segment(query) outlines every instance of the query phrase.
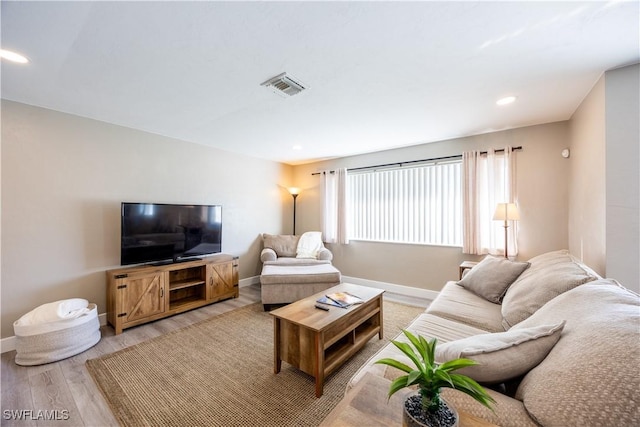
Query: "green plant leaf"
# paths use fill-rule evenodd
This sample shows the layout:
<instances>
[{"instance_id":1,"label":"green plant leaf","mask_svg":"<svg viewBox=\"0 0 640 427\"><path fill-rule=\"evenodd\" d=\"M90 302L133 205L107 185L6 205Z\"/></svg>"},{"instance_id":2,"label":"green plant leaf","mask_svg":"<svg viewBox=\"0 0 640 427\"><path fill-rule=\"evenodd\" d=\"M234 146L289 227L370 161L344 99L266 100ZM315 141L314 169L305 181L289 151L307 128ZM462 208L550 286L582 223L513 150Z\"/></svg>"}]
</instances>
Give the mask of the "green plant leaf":
<instances>
[{"instance_id":1,"label":"green plant leaf","mask_svg":"<svg viewBox=\"0 0 640 427\"><path fill-rule=\"evenodd\" d=\"M440 369L448 372L470 366L478 365L478 363L472 360L463 358L459 358L445 362L440 365Z\"/></svg>"},{"instance_id":2,"label":"green plant leaf","mask_svg":"<svg viewBox=\"0 0 640 427\"><path fill-rule=\"evenodd\" d=\"M373 363L378 364L383 364L391 366L401 370L405 372L409 373L413 371L413 368L412 368L405 364L401 362L394 359L388 358L383 358Z\"/></svg>"},{"instance_id":3,"label":"green plant leaf","mask_svg":"<svg viewBox=\"0 0 640 427\"><path fill-rule=\"evenodd\" d=\"M432 366L436 365L435 358L435 350L437 342L436 338L431 339L427 344L428 350L428 356L426 359L430 362L428 363Z\"/></svg>"},{"instance_id":4,"label":"green plant leaf","mask_svg":"<svg viewBox=\"0 0 640 427\"><path fill-rule=\"evenodd\" d=\"M407 387L407 381L408 375L404 375L397 378L391 383L388 394L388 398L389 398L398 391L406 387Z\"/></svg>"},{"instance_id":5,"label":"green plant leaf","mask_svg":"<svg viewBox=\"0 0 640 427\"><path fill-rule=\"evenodd\" d=\"M418 351L421 357L424 362L428 362L428 355L427 353L428 347L423 345L422 341L417 337L407 330L402 330L405 335L413 345Z\"/></svg>"},{"instance_id":6,"label":"green plant leaf","mask_svg":"<svg viewBox=\"0 0 640 427\"><path fill-rule=\"evenodd\" d=\"M407 386L417 383L415 382L420 379L422 376L422 372L419 370L413 370L413 371L409 373L407 381Z\"/></svg>"},{"instance_id":7,"label":"green plant leaf","mask_svg":"<svg viewBox=\"0 0 640 427\"><path fill-rule=\"evenodd\" d=\"M421 368L423 366L422 365L418 356L414 351L409 344L403 342L395 341L390 341L398 348L411 359L417 368Z\"/></svg>"},{"instance_id":8,"label":"green plant leaf","mask_svg":"<svg viewBox=\"0 0 640 427\"><path fill-rule=\"evenodd\" d=\"M447 371L441 370L436 370L434 373L434 377L442 382L439 383L441 387L448 387L455 388L455 385L451 377Z\"/></svg>"},{"instance_id":9,"label":"green plant leaf","mask_svg":"<svg viewBox=\"0 0 640 427\"><path fill-rule=\"evenodd\" d=\"M455 386L454 388L467 394L477 401L493 411L491 404L496 402L476 381L469 377L459 374L451 374L451 377Z\"/></svg>"}]
</instances>

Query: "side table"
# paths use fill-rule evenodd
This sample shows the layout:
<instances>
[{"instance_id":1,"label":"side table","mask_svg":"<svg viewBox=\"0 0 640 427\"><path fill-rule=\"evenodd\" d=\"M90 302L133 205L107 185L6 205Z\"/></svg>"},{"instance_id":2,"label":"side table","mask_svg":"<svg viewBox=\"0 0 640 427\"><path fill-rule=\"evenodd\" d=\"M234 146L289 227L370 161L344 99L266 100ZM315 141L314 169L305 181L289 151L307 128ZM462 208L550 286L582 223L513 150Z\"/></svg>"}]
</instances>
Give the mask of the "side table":
<instances>
[{"instance_id":1,"label":"side table","mask_svg":"<svg viewBox=\"0 0 640 427\"><path fill-rule=\"evenodd\" d=\"M470 269L477 265L478 263L479 262L465 261L461 263L459 267L459 279L462 279L464 271L467 269Z\"/></svg>"},{"instance_id":2,"label":"side table","mask_svg":"<svg viewBox=\"0 0 640 427\"><path fill-rule=\"evenodd\" d=\"M402 408L405 397L415 391L409 389L404 389L397 392L388 400L387 396L390 383L388 379L369 374L367 374L356 387L349 391L345 397L323 421L319 427L359 427L363 426L396 427L402 425ZM460 427L496 427L495 425L479 418L460 411L458 411Z\"/></svg>"}]
</instances>

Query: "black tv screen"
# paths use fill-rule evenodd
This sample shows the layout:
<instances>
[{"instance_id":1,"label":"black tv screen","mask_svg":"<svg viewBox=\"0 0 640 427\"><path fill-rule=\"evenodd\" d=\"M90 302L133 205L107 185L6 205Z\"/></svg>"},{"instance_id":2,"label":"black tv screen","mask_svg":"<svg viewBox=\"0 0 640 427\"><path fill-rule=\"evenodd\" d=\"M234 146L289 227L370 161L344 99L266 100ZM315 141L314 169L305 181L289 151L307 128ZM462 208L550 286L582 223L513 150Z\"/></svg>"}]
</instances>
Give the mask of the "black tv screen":
<instances>
[{"instance_id":1,"label":"black tv screen","mask_svg":"<svg viewBox=\"0 0 640 427\"><path fill-rule=\"evenodd\" d=\"M189 205L123 202L121 206L121 265L154 262L177 262L181 260L221 252L222 206L218 205Z\"/></svg>"}]
</instances>

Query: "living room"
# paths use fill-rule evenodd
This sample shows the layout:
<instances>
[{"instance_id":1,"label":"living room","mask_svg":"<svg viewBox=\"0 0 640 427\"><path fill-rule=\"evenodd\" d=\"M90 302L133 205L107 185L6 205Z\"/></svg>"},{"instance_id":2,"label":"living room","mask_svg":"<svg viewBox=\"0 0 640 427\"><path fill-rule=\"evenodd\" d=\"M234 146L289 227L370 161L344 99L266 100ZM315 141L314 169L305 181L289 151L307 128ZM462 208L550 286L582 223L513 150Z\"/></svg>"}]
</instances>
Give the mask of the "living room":
<instances>
[{"instance_id":1,"label":"living room","mask_svg":"<svg viewBox=\"0 0 640 427\"><path fill-rule=\"evenodd\" d=\"M3 60L2 89L2 352L12 350L13 324L21 315L44 303L69 298L84 298L96 304L101 315L106 312L106 270L119 266L120 234L120 202L137 202L218 204L223 206L223 252L240 257L240 288L258 283L261 267L262 233L290 234L293 226L293 200L286 187L295 186L302 189L296 200L296 233L320 229L320 178L313 173L342 167L351 168L461 154L466 151L519 146L517 177L520 214L517 259L525 260L552 250L565 249L603 276L616 278L631 290L640 291L639 238L638 103L640 65L637 51L620 63L607 64L605 68L575 71L581 78L592 79L579 100L571 99L571 114L557 115L548 121L518 120L518 127L506 122L494 131L482 128L427 142L427 137L397 139L395 148L376 148L338 156L321 156L282 161L246 154L235 149L244 144L226 128L216 135L227 147L222 149L188 137L202 125L206 111L173 111L166 99L156 99L151 84L144 74L137 75L120 91L136 91L150 100L146 112L175 115L182 124L182 137L172 137L135 120L136 108L114 112L120 121L103 120L103 83L76 81L68 76L72 64L56 58L58 74L49 77L50 91L71 94L82 92L76 102L94 106L85 114L71 113L34 94L17 94L8 87L18 72ZM333 263L347 280L432 299L447 281L456 279L461 261L478 261L482 257L464 254L460 247L449 247L353 241L347 245L327 244L334 256ZM311 81L309 92L282 100L257 83L254 90L266 105L276 105L275 110L297 109L315 87ZM341 132L351 133L350 125L342 116L327 124L322 136L328 139ZM13 17L2 3L3 48L16 29L7 20ZM80 38L76 61L91 44ZM173 72L177 81L185 70L178 66ZM305 137L298 134L284 138L287 142ZM306 146L320 145L315 135ZM480 114L488 105L471 107ZM192 130L188 116L197 116ZM35 23L44 26L46 13ZM570 70L557 70L557 74L571 74ZM241 136L256 135L245 129ZM568 159L560 153L569 148ZM224 118L215 123L224 128ZM82 91L95 86L96 92ZM205 96L218 96L214 90Z\"/></svg>"}]
</instances>

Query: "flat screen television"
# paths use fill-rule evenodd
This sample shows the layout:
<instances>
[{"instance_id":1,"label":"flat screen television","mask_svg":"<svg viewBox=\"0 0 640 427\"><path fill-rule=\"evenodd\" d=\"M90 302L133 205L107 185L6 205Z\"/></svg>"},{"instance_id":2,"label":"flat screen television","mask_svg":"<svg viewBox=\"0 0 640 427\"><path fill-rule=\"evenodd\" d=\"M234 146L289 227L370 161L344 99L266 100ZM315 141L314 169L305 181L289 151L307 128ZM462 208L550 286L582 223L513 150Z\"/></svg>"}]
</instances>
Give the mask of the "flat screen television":
<instances>
[{"instance_id":1,"label":"flat screen television","mask_svg":"<svg viewBox=\"0 0 640 427\"><path fill-rule=\"evenodd\" d=\"M193 205L122 202L121 207L121 265L145 263L164 263L177 262L221 252L222 206L218 205Z\"/></svg>"}]
</instances>

